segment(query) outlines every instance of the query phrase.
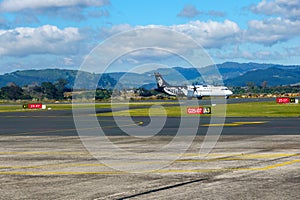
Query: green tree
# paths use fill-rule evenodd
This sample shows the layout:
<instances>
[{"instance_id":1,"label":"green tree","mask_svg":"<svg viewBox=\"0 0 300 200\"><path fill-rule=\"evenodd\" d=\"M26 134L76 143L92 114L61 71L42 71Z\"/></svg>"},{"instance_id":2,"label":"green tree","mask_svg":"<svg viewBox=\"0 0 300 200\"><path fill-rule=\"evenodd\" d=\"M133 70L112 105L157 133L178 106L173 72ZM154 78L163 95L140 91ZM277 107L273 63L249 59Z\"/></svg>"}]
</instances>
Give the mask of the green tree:
<instances>
[{"instance_id":1,"label":"green tree","mask_svg":"<svg viewBox=\"0 0 300 200\"><path fill-rule=\"evenodd\" d=\"M45 97L49 99L53 99L57 100L57 88L50 82L43 82L41 85L42 91L44 95L44 97Z\"/></svg>"},{"instance_id":2,"label":"green tree","mask_svg":"<svg viewBox=\"0 0 300 200\"><path fill-rule=\"evenodd\" d=\"M22 88L18 86L15 84L11 84L8 86L2 87L1 90L1 95L0 95L3 99L14 100L23 99L23 92Z\"/></svg>"},{"instance_id":3,"label":"green tree","mask_svg":"<svg viewBox=\"0 0 300 200\"><path fill-rule=\"evenodd\" d=\"M58 100L62 100L64 97L64 92L65 92L69 89L65 86L68 84L68 81L64 79L58 79L56 83L55 84L56 89L57 89L56 93L56 97Z\"/></svg>"},{"instance_id":4,"label":"green tree","mask_svg":"<svg viewBox=\"0 0 300 200\"><path fill-rule=\"evenodd\" d=\"M112 92L112 90L104 89L97 88L95 95L95 99L98 100L105 100L111 98Z\"/></svg>"}]
</instances>

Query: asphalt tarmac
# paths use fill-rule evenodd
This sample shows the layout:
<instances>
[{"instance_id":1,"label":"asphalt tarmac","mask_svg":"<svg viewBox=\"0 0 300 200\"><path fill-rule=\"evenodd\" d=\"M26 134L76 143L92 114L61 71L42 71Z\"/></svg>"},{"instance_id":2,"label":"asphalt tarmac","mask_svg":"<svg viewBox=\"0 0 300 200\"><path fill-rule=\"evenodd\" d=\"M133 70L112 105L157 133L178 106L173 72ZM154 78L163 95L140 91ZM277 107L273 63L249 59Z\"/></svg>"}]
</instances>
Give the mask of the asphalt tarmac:
<instances>
[{"instance_id":1,"label":"asphalt tarmac","mask_svg":"<svg viewBox=\"0 0 300 200\"><path fill-rule=\"evenodd\" d=\"M75 118L75 122L71 111L51 111L0 113L0 199L137 199L296 199L300 199L300 178L299 174L300 164L300 118L267 118L233 117L227 118L223 124L221 119L212 119L208 117L188 118L171 117L167 118L159 117L117 117L95 117L83 111L81 115ZM221 134L216 143L212 140ZM100 129L106 137L99 136ZM109 112L109 110L97 110L97 112ZM211 134L205 139L209 129ZM153 134L150 130L156 130ZM174 140L177 135L181 136Z\"/></svg>"},{"instance_id":2,"label":"asphalt tarmac","mask_svg":"<svg viewBox=\"0 0 300 200\"><path fill-rule=\"evenodd\" d=\"M90 126L90 121L95 120L95 118L86 113L79 118L75 118L86 128L95 129L102 128L105 135L116 136L127 135L126 131L122 130L122 126L125 126L133 132L140 130L150 124L153 129L155 128L160 130L156 135L176 135L179 127L181 128L183 133L187 135L191 135L195 134L200 135L206 135L208 128L213 129L215 128L219 133L221 128L221 135L300 135L300 117L227 117L223 123L222 119L212 119L208 117L199 117L199 124L192 123L197 120L189 116L189 120L183 119L179 117L152 117L151 119L148 117L119 117L115 118L111 117L97 117L99 124L94 123ZM52 111L30 112L20 112L0 113L0 135L31 136L78 136L74 122L72 111ZM162 123L151 123L151 120L160 122ZM86 134L95 134L88 130ZM117 124L118 121L122 121L122 125ZM196 133L195 132L194 128L197 128Z\"/></svg>"}]
</instances>

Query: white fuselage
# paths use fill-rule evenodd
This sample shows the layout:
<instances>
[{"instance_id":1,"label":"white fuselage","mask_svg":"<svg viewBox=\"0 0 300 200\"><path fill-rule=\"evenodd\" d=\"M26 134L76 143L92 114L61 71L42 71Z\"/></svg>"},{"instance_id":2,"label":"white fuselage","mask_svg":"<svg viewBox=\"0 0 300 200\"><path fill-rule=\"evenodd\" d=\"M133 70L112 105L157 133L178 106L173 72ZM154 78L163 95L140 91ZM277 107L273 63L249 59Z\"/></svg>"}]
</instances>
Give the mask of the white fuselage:
<instances>
[{"instance_id":1,"label":"white fuselage","mask_svg":"<svg viewBox=\"0 0 300 200\"><path fill-rule=\"evenodd\" d=\"M192 92L192 96L229 96L233 94L227 87L223 86L204 85L198 85L192 86L194 85L190 85L188 86L187 87L189 92Z\"/></svg>"},{"instance_id":2,"label":"white fuselage","mask_svg":"<svg viewBox=\"0 0 300 200\"><path fill-rule=\"evenodd\" d=\"M189 98L196 97L200 99L205 96L223 96L227 98L234 93L224 86L204 85L206 84L200 85L195 85L175 86L169 85L162 77L160 73L155 73L155 75L157 83L157 91L166 93L167 94L173 96L186 96Z\"/></svg>"},{"instance_id":3,"label":"white fuselage","mask_svg":"<svg viewBox=\"0 0 300 200\"><path fill-rule=\"evenodd\" d=\"M180 96L195 97L214 96L223 96L227 97L233 94L227 87L223 86L203 85L190 85L186 86L181 86L183 87L177 86L167 86L163 88L164 92L170 95L175 96Z\"/></svg>"}]
</instances>

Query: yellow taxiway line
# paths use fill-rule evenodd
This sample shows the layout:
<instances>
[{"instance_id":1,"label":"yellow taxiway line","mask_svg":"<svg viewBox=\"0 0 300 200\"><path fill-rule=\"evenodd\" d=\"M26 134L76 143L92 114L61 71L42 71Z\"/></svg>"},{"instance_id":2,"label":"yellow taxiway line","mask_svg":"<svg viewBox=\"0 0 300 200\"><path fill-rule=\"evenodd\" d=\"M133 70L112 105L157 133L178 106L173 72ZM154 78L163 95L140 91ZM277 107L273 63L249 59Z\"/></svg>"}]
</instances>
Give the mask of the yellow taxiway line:
<instances>
[{"instance_id":1,"label":"yellow taxiway line","mask_svg":"<svg viewBox=\"0 0 300 200\"><path fill-rule=\"evenodd\" d=\"M287 161L266 166L258 167L251 167L247 168L241 167L213 169L165 169L150 171L139 171L135 173L138 173L142 172L147 173L204 173L213 172L236 171L264 171L277 168L295 164L300 163L300 159L295 159L293 160ZM106 175L127 174L131 172L113 171L0 171L0 175L81 175L83 174ZM62 163L60 164L50 164L31 166L0 166L0 169L28 169L32 168L33 169L37 169L50 167L60 167L58 168L67 167L102 167L107 165L99 163ZM177 160L174 162L208 162L219 161L238 160L258 158L266 158L299 157L299 154L279 154L261 155L255 154L257 155L246 155L245 158L214 158L206 160ZM155 164L165 162L163 161L154 161L152 162L145 162L123 163L118 163L118 165L141 164Z\"/></svg>"},{"instance_id":2,"label":"yellow taxiway line","mask_svg":"<svg viewBox=\"0 0 300 200\"><path fill-rule=\"evenodd\" d=\"M162 174L169 173L205 173L235 171L264 171L297 163L300 163L300 159L296 159L298 160L294 160L275 164L262 167L244 168L231 168L209 169L166 169L150 171L139 171L135 172L117 171L4 171L0 172L0 175L116 175L120 174L141 173L164 173Z\"/></svg>"},{"instance_id":3,"label":"yellow taxiway line","mask_svg":"<svg viewBox=\"0 0 300 200\"><path fill-rule=\"evenodd\" d=\"M223 126L237 126L248 125L259 124L263 124L269 122L267 121L255 121L251 122L237 122L227 123L211 124L204 124L200 126L213 126L211 127L216 126L214 127Z\"/></svg>"}]
</instances>

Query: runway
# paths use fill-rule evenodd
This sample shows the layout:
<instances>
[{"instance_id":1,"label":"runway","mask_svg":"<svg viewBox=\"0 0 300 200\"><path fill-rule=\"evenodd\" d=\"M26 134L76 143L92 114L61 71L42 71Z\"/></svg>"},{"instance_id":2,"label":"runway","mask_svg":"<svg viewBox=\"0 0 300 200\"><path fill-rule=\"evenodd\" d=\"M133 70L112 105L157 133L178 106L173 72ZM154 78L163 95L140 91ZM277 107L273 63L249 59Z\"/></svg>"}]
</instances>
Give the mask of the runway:
<instances>
[{"instance_id":1,"label":"runway","mask_svg":"<svg viewBox=\"0 0 300 200\"><path fill-rule=\"evenodd\" d=\"M180 124L183 119L179 117L153 117L152 120L161 121L166 120L162 127L156 127L155 123L153 127L162 129L156 135L175 135L180 125L186 135L190 135L194 134L201 135L206 135L208 127L222 127L222 135L300 135L300 117L285 117L281 118L275 117L230 117L225 119L224 123L214 123L211 118L207 117L200 117L199 124ZM43 111L41 112L22 112L0 113L0 135L31 136L78 136L73 120L72 111ZM152 122L149 117L98 117L99 124L91 126L89 126L89 121L94 119L89 114L85 114L78 119L87 128L94 129L101 127L105 135L114 136L128 135L116 124L116 120L121 120L123 125L130 127L132 131L141 130L137 128L144 127ZM191 132L190 128L197 128L197 133Z\"/></svg>"},{"instance_id":2,"label":"runway","mask_svg":"<svg viewBox=\"0 0 300 200\"><path fill-rule=\"evenodd\" d=\"M163 117L155 117L151 119L147 117L119 117L115 119L111 117L96 117L84 112L77 120L86 125L80 127L76 127L71 111L58 111L53 110L38 112L22 112L0 113L0 166L1 194L0 199L147 199L299 199L300 140L299 118L262 118L238 117L226 118L224 123L211 123L211 117L200 117L199 124L187 123L181 124L182 119L178 117L168 117L162 127L158 124L163 121ZM214 147L207 155L202 153L206 133L209 128L218 130L222 127L221 135ZM135 133L149 126L159 130L155 137ZM100 126L107 137L111 146L101 137L96 137ZM178 139L174 140L180 127L183 134ZM76 128L85 133L79 137ZM97 119L97 126L89 120ZM128 136L128 131L133 134L138 137ZM88 145L94 147L91 152ZM185 150L184 144L189 144ZM122 151L115 151L115 147ZM167 146L172 141L172 146Z\"/></svg>"}]
</instances>

